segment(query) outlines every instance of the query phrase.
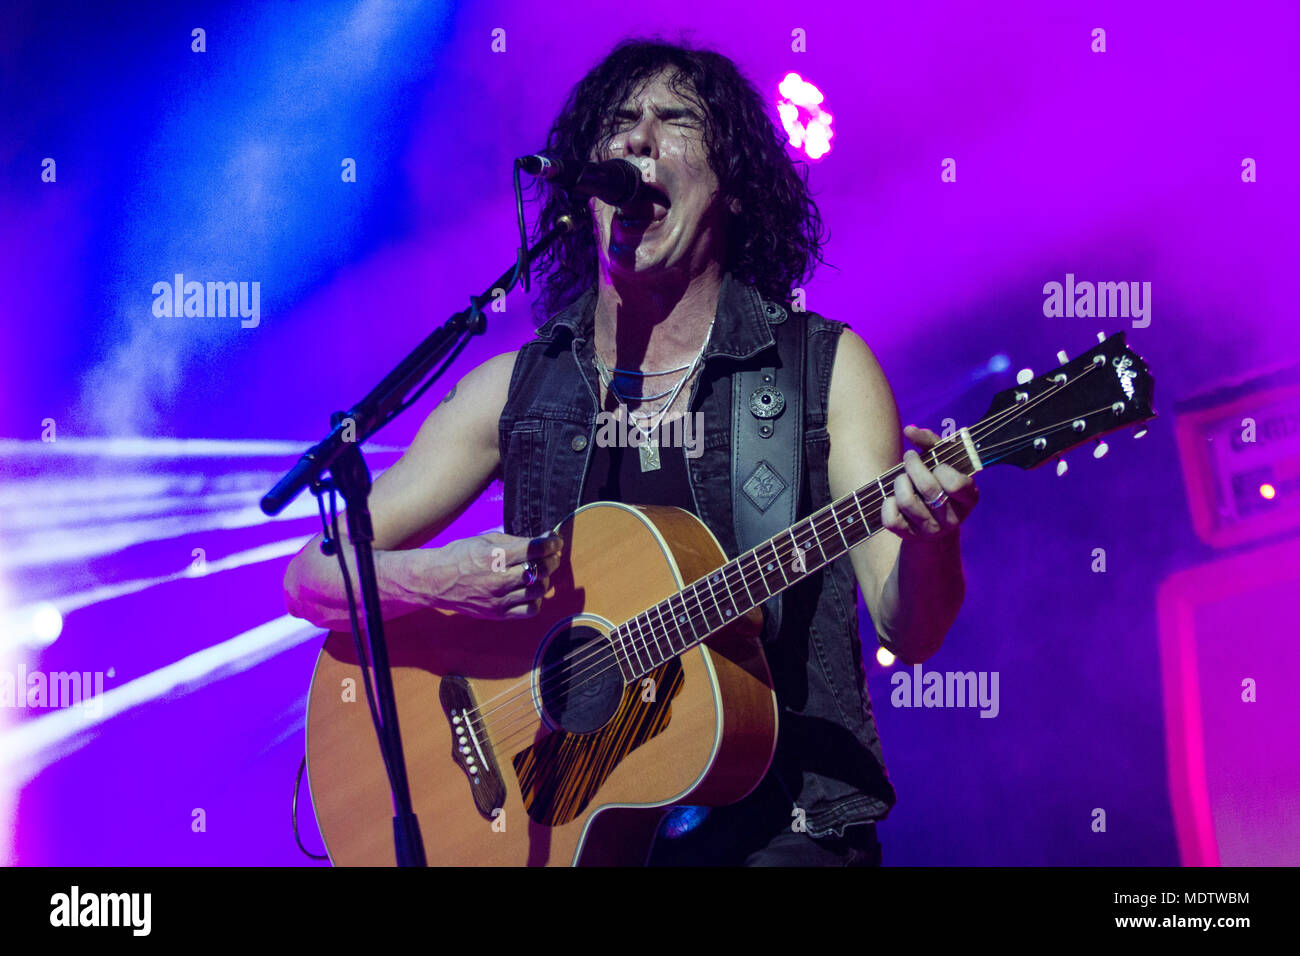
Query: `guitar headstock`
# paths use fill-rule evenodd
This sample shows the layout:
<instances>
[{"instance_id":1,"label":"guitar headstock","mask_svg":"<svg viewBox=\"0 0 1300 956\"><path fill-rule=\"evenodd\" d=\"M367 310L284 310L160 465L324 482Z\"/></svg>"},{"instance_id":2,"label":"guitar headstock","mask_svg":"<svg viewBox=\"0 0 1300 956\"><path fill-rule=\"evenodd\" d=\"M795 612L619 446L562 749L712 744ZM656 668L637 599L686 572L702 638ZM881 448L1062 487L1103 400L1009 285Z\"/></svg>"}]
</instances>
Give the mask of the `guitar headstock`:
<instances>
[{"instance_id":1,"label":"guitar headstock","mask_svg":"<svg viewBox=\"0 0 1300 956\"><path fill-rule=\"evenodd\" d=\"M1152 407L1154 381L1144 361L1126 346L1123 331L1106 338L1086 353L1068 362L1059 353L1060 367L1036 378L1026 370L1021 372L1016 386L997 393L983 419L969 430L982 464L1009 463L1025 469L1035 468L1092 439L1097 439L1127 425L1145 422L1157 416ZM1099 439L1095 457L1104 456L1107 445ZM1064 460L1058 467L1058 474L1065 472ZM1146 432L1140 428L1135 438Z\"/></svg>"}]
</instances>

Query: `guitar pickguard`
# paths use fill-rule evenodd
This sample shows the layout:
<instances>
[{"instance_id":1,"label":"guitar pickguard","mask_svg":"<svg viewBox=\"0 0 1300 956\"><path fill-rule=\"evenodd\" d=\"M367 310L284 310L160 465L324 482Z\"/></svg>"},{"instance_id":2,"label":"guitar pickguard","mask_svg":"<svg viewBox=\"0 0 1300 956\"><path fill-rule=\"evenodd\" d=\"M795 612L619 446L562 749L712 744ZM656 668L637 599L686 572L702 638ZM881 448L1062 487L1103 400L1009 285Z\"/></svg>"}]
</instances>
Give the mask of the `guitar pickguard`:
<instances>
[{"instance_id":1,"label":"guitar pickguard","mask_svg":"<svg viewBox=\"0 0 1300 956\"><path fill-rule=\"evenodd\" d=\"M681 662L673 657L641 680L628 686L613 717L601 729L581 734L558 730L550 732L514 756L513 760L524 804L531 819L542 825L555 826L570 822L580 814L626 755L664 730L670 722L672 701L684 684Z\"/></svg>"}]
</instances>

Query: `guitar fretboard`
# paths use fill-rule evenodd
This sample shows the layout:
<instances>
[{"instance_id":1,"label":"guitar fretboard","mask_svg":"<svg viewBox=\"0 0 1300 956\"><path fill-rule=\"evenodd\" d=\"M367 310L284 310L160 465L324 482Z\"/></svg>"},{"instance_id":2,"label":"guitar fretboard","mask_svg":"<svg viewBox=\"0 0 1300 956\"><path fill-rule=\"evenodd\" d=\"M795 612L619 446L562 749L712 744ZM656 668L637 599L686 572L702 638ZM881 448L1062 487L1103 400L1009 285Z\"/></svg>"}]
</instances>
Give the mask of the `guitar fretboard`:
<instances>
[{"instance_id":1,"label":"guitar fretboard","mask_svg":"<svg viewBox=\"0 0 1300 956\"><path fill-rule=\"evenodd\" d=\"M896 477L905 471L901 463L864 486L830 504L615 628L610 636L624 680L632 682L703 641L739 617L838 558L882 529L881 510ZM984 467L967 429L962 429L927 452L923 458L931 468L941 461L969 476Z\"/></svg>"}]
</instances>

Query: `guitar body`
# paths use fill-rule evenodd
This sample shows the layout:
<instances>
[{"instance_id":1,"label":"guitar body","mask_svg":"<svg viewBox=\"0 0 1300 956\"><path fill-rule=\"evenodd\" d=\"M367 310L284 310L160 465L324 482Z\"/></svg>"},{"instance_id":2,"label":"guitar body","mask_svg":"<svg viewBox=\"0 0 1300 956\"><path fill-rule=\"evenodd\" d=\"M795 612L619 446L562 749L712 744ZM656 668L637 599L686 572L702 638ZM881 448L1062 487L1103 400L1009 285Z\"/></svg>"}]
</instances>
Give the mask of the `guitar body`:
<instances>
[{"instance_id":1,"label":"guitar body","mask_svg":"<svg viewBox=\"0 0 1300 956\"><path fill-rule=\"evenodd\" d=\"M438 610L410 614L384 623L411 794L430 865L641 865L663 814L673 804L721 805L738 801L758 784L771 762L777 732L777 705L761 643L762 612L754 607L708 639L628 683L607 636L613 629L726 563L727 557L706 525L683 509L599 502L579 508L555 529L564 539L563 559L538 616L511 621L490 621ZM335 865L394 865L392 802L351 633L328 634L312 680L307 717L308 774L317 820L331 860Z\"/></svg>"}]
</instances>

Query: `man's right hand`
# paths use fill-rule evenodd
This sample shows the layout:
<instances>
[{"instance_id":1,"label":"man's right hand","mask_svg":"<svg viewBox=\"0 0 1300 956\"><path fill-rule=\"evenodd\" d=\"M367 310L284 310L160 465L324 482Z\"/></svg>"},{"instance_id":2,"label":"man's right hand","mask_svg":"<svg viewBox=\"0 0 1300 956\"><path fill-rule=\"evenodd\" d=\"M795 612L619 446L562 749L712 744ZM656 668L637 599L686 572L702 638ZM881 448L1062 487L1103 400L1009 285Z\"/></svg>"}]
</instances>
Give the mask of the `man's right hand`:
<instances>
[{"instance_id":1,"label":"man's right hand","mask_svg":"<svg viewBox=\"0 0 1300 956\"><path fill-rule=\"evenodd\" d=\"M537 538L530 538L498 533L489 533L456 540L429 552L432 562L431 575L435 589L431 595L433 606L474 617L495 620L532 617L539 612L543 597L550 588L549 578L561 562L563 539L554 534ZM530 585L525 584L524 560L531 560L537 572L536 581Z\"/></svg>"},{"instance_id":2,"label":"man's right hand","mask_svg":"<svg viewBox=\"0 0 1300 956\"><path fill-rule=\"evenodd\" d=\"M524 593L522 565L530 539L500 533L462 539L441 547L422 547L440 535L498 480L502 480L499 425L517 353L509 352L493 357L470 371L429 414L405 454L376 478L369 500L375 534L373 541L382 612L386 620L438 605L472 615L494 617L526 617L536 613L538 599L545 589ZM330 630L347 630L351 624L337 557L320 553L321 536L317 534L289 563L285 572L285 606L291 614ZM345 523L341 525L342 553L355 582L355 562ZM540 566L538 584L544 585L554 564Z\"/></svg>"}]
</instances>

